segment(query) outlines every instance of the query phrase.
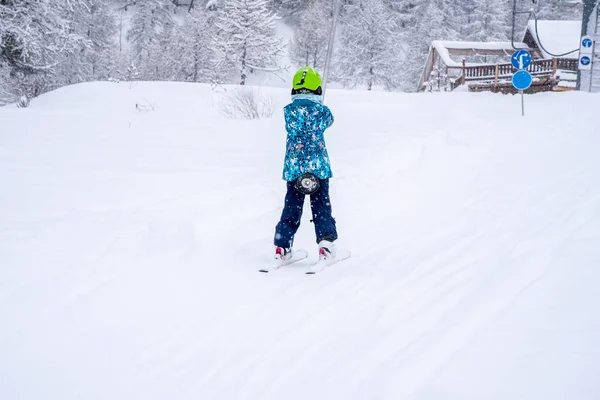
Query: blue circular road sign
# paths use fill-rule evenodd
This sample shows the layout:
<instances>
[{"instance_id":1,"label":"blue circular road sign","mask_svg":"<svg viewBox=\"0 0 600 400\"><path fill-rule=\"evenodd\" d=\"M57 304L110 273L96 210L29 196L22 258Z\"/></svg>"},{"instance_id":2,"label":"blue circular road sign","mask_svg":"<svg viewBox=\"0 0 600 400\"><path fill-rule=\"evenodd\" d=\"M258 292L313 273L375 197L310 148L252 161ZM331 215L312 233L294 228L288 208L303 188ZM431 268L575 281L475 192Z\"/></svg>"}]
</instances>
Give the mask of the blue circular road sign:
<instances>
[{"instance_id":1,"label":"blue circular road sign","mask_svg":"<svg viewBox=\"0 0 600 400\"><path fill-rule=\"evenodd\" d=\"M593 43L592 39L588 38L584 38L582 41L582 47L587 48L591 48L593 44Z\"/></svg>"},{"instance_id":2,"label":"blue circular road sign","mask_svg":"<svg viewBox=\"0 0 600 400\"><path fill-rule=\"evenodd\" d=\"M580 60L580 63L585 66L589 65L591 62L591 58L587 56L582 56Z\"/></svg>"},{"instance_id":3,"label":"blue circular road sign","mask_svg":"<svg viewBox=\"0 0 600 400\"><path fill-rule=\"evenodd\" d=\"M521 70L512 75L512 83L515 88L519 90L524 90L528 89L531 85L533 80L532 76L529 72L524 70Z\"/></svg>"},{"instance_id":4,"label":"blue circular road sign","mask_svg":"<svg viewBox=\"0 0 600 400\"><path fill-rule=\"evenodd\" d=\"M511 58L511 62L514 68L517 69L522 70L520 69L525 69L531 64L532 60L531 54L528 51L524 50L519 50L514 53L513 54Z\"/></svg>"}]
</instances>

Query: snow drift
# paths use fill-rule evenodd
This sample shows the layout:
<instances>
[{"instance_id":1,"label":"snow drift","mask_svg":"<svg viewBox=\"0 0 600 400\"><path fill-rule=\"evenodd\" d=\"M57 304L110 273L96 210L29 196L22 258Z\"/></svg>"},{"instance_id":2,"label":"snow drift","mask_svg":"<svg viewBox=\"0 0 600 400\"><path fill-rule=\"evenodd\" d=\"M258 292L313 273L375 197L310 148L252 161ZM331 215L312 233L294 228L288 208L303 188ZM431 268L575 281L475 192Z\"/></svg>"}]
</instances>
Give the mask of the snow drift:
<instances>
[{"instance_id":1,"label":"snow drift","mask_svg":"<svg viewBox=\"0 0 600 400\"><path fill-rule=\"evenodd\" d=\"M521 118L519 97L482 93L406 94L329 91L326 100L337 120L326 135L334 172L331 194L340 235L339 246L353 250L353 257L313 277L301 273L317 255L308 206L295 244L312 252L307 262L266 276L257 272L271 258L273 230L282 208L285 185L280 179L285 139L281 108L288 102L288 89L261 89L279 105L273 118L251 121L226 119L219 110L220 92L199 84L151 83L90 83L63 88L34 100L29 109L0 108L0 393L2 399L352 399L498 399L591 400L600 397L597 362L600 358L600 303L598 296L600 253L600 140L596 130L600 97L583 93L545 93L526 97L526 116Z\"/></svg>"}]
</instances>

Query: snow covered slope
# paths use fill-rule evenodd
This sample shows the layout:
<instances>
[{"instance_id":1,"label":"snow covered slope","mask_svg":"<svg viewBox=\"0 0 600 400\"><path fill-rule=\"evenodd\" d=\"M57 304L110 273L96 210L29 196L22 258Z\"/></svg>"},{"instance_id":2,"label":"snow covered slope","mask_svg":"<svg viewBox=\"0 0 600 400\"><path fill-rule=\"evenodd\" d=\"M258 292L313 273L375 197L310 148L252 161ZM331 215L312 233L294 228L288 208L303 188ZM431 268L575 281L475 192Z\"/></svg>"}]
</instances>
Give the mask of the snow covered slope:
<instances>
[{"instance_id":1,"label":"snow covered slope","mask_svg":"<svg viewBox=\"0 0 600 400\"><path fill-rule=\"evenodd\" d=\"M312 277L301 272L317 255L308 207L295 244L312 252L308 262L268 275L256 272L271 259L273 230L281 211L285 186L280 179L285 139L281 108L288 102L288 89L265 89L278 104L274 118L250 122L224 118L217 107L220 94L203 85L166 83L92 83L63 88L33 101L30 109L0 108L0 399L211 399L303 400L308 399L412 399L416 400L495 399L591 400L600 398L598 363L600 359L600 166L597 116L600 97L583 93L541 94L526 97L526 118L520 116L520 97L486 94L405 94L328 91L327 101L337 120L326 136L333 165L332 198L340 235L339 246L353 250L353 258Z\"/></svg>"}]
</instances>

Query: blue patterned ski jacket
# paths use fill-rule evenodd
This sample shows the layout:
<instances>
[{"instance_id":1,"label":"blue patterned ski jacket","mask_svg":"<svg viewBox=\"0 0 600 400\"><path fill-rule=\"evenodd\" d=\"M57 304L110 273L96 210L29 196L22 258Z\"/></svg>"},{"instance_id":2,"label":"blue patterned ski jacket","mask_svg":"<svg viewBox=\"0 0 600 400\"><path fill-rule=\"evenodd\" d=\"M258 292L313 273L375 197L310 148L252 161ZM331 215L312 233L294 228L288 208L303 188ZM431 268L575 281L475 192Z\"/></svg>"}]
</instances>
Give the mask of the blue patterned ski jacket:
<instances>
[{"instance_id":1,"label":"blue patterned ski jacket","mask_svg":"<svg viewBox=\"0 0 600 400\"><path fill-rule=\"evenodd\" d=\"M284 164L283 179L287 181L293 181L305 173L309 172L321 179L327 179L333 177L324 137L324 131L333 124L334 120L332 113L328 107L317 102L301 98L296 98L284 108L284 112L287 134L286 152Z\"/></svg>"}]
</instances>

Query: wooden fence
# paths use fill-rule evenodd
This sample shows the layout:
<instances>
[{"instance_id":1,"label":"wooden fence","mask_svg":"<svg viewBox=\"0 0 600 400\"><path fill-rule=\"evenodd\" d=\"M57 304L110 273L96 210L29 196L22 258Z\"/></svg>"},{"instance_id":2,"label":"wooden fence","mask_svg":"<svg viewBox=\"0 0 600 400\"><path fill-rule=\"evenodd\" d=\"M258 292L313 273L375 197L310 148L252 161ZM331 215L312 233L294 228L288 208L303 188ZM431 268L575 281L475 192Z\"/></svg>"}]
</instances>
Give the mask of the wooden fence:
<instances>
[{"instance_id":1,"label":"wooden fence","mask_svg":"<svg viewBox=\"0 0 600 400\"><path fill-rule=\"evenodd\" d=\"M463 59L463 65L456 67L449 66L448 69L460 70L461 74L452 84L452 90L467 82L476 81L493 81L493 85L498 85L499 80L510 79L516 70L510 63L491 65L471 66L467 66ZM551 58L553 59L543 59L533 60L527 69L534 77L551 77L555 75L558 70L577 72L578 68L578 59Z\"/></svg>"}]
</instances>

